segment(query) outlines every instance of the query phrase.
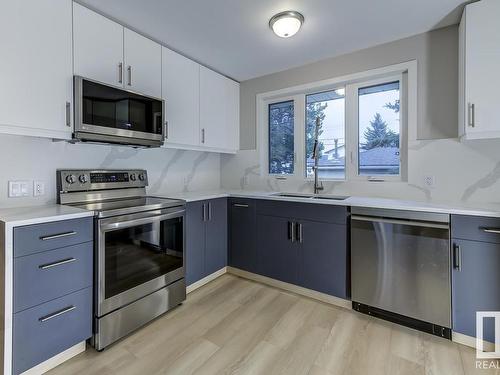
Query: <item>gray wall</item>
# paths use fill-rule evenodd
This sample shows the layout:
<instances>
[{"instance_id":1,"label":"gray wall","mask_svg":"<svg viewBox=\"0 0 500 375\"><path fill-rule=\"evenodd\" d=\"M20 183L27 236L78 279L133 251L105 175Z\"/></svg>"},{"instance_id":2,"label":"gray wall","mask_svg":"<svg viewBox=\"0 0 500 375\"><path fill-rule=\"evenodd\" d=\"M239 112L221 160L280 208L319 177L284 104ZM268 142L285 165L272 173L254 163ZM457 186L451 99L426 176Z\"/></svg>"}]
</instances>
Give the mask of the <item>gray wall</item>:
<instances>
[{"instance_id":1,"label":"gray wall","mask_svg":"<svg viewBox=\"0 0 500 375\"><path fill-rule=\"evenodd\" d=\"M241 129L240 134L241 150L251 150L256 148L256 94L262 93L376 68L417 59L418 66L418 139L456 138L458 133L458 26L451 26L445 28L333 58L242 82L240 92Z\"/></svg>"}]
</instances>

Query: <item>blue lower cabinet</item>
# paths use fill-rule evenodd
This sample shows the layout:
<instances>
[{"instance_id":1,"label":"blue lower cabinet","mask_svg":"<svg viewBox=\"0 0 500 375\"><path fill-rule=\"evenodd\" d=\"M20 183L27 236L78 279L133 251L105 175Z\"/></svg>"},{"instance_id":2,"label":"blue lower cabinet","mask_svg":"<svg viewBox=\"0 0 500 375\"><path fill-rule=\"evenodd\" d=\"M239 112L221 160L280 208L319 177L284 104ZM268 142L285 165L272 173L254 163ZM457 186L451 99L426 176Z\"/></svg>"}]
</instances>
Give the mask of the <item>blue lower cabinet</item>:
<instances>
[{"instance_id":1,"label":"blue lower cabinet","mask_svg":"<svg viewBox=\"0 0 500 375\"><path fill-rule=\"evenodd\" d=\"M186 252L185 257L186 281L186 285L190 285L204 277L204 264L205 242L205 219L206 212L204 200L199 202L188 202L186 208Z\"/></svg>"},{"instance_id":2,"label":"blue lower cabinet","mask_svg":"<svg viewBox=\"0 0 500 375\"><path fill-rule=\"evenodd\" d=\"M80 244L17 258L14 259L14 312L18 312L72 292L92 286L93 272L93 241Z\"/></svg>"},{"instance_id":3,"label":"blue lower cabinet","mask_svg":"<svg viewBox=\"0 0 500 375\"><path fill-rule=\"evenodd\" d=\"M207 200L187 203L186 212L186 284L190 285L223 268L227 265L227 198L219 198L217 199Z\"/></svg>"},{"instance_id":4,"label":"blue lower cabinet","mask_svg":"<svg viewBox=\"0 0 500 375\"><path fill-rule=\"evenodd\" d=\"M13 373L18 374L38 364L91 337L92 333L92 288L87 288L68 295L17 313L13 315Z\"/></svg>"},{"instance_id":5,"label":"blue lower cabinet","mask_svg":"<svg viewBox=\"0 0 500 375\"><path fill-rule=\"evenodd\" d=\"M292 220L286 218L262 215L257 215L257 248L258 264L257 268L259 274L288 283L298 284L299 252L299 246L292 237Z\"/></svg>"},{"instance_id":6,"label":"blue lower cabinet","mask_svg":"<svg viewBox=\"0 0 500 375\"><path fill-rule=\"evenodd\" d=\"M302 231L300 249L299 285L314 290L341 298L348 299L347 250L347 230L345 225L307 221L299 221Z\"/></svg>"},{"instance_id":7,"label":"blue lower cabinet","mask_svg":"<svg viewBox=\"0 0 500 375\"><path fill-rule=\"evenodd\" d=\"M257 235L257 230L256 205L255 201L251 199L234 198L229 201L229 265L246 271L256 273L257 271L257 247L256 243Z\"/></svg>"},{"instance_id":8,"label":"blue lower cabinet","mask_svg":"<svg viewBox=\"0 0 500 375\"><path fill-rule=\"evenodd\" d=\"M452 295L453 331L470 336L476 337L476 311L500 311L500 244L458 239L452 239L453 250ZM495 342L494 319L484 319L483 337L486 341Z\"/></svg>"}]
</instances>

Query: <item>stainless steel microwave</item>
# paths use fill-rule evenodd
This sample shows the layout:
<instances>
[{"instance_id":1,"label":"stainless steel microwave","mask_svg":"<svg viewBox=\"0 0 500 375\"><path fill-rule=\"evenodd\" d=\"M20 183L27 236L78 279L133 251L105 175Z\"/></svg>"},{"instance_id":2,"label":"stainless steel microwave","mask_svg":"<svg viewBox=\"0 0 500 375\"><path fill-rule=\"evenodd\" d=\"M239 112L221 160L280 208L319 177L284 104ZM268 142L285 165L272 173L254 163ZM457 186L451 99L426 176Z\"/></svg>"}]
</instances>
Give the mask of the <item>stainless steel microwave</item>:
<instances>
[{"instance_id":1,"label":"stainless steel microwave","mask_svg":"<svg viewBox=\"0 0 500 375\"><path fill-rule=\"evenodd\" d=\"M158 147L162 145L164 140L164 100L104 84L75 75L74 82L75 116L75 126L73 136L74 141L84 141L106 143L111 143L143 147Z\"/></svg>"}]
</instances>

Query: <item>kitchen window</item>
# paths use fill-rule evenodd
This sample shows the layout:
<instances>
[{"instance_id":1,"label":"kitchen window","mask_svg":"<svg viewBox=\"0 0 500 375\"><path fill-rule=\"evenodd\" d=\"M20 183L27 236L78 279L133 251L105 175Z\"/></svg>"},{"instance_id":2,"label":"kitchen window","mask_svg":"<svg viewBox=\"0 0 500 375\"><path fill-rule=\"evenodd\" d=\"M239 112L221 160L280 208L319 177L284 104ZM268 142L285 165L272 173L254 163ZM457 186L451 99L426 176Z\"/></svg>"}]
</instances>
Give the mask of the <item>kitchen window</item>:
<instances>
[{"instance_id":1,"label":"kitchen window","mask_svg":"<svg viewBox=\"0 0 500 375\"><path fill-rule=\"evenodd\" d=\"M360 79L328 85L321 85L301 88L299 92L282 90L286 95L276 96L264 101L267 111L268 157L269 175L275 175L280 178L299 178L312 179L314 175L313 149L317 119L319 119L318 141L319 147L318 173L321 180L403 181L406 177L406 160L408 109L408 72L404 70Z\"/></svg>"}]
</instances>

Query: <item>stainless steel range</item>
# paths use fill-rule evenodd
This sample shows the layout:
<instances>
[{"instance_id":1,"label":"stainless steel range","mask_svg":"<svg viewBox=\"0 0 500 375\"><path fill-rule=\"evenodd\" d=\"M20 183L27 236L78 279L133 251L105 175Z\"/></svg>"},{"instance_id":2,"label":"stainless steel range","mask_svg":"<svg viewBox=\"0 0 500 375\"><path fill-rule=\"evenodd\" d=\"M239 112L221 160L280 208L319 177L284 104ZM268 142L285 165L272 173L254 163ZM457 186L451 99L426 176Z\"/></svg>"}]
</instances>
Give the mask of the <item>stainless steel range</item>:
<instances>
[{"instance_id":1,"label":"stainless steel range","mask_svg":"<svg viewBox=\"0 0 500 375\"><path fill-rule=\"evenodd\" d=\"M94 322L94 333L92 344L97 350L101 350L117 340L184 301L186 296L184 260L185 232L185 201L146 196L147 174L146 170L57 170L58 203L95 211Z\"/></svg>"}]
</instances>

